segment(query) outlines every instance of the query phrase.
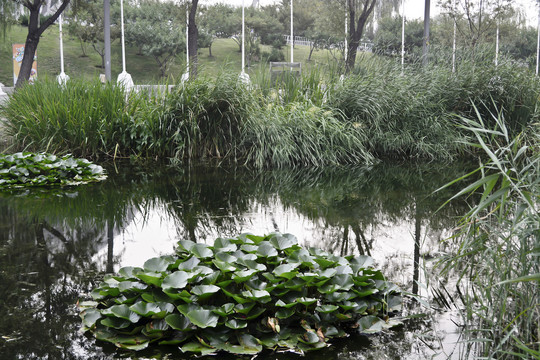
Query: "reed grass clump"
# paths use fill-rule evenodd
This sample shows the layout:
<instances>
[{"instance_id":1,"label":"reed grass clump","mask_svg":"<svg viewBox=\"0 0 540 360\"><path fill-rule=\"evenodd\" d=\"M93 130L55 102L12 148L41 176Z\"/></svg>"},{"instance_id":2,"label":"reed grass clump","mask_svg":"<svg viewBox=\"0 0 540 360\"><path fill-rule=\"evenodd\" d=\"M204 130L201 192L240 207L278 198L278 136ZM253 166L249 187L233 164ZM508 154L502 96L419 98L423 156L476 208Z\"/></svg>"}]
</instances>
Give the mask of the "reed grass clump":
<instances>
[{"instance_id":1,"label":"reed grass clump","mask_svg":"<svg viewBox=\"0 0 540 360\"><path fill-rule=\"evenodd\" d=\"M540 312L540 262L538 258L540 249L540 156L538 124L533 124L528 134L523 133L511 138L504 116L500 113L492 116L490 121L497 125L488 127L480 115L474 120L462 118L464 128L472 133L476 141L473 145L485 152L487 159L473 174L480 174L480 178L462 190L455 197L476 194L480 200L462 219L460 229L456 236L459 246L457 253L442 260L446 272L458 270L459 274L457 289L463 304L461 313L465 327L465 334L471 349L481 358L514 359L539 358ZM472 173L464 177L472 177Z\"/></svg>"},{"instance_id":2,"label":"reed grass clump","mask_svg":"<svg viewBox=\"0 0 540 360\"><path fill-rule=\"evenodd\" d=\"M332 109L317 106L307 101L290 103L286 105L269 103L259 109L257 114L249 118L241 148L245 150L245 162L260 167L267 167L321 166L334 164L370 164L374 162L373 156L366 151L365 144L366 140L361 130L357 129L354 125L343 120L342 115Z\"/></svg>"},{"instance_id":3,"label":"reed grass clump","mask_svg":"<svg viewBox=\"0 0 540 360\"><path fill-rule=\"evenodd\" d=\"M0 109L1 116L7 119L4 124L5 132L12 137L15 146L23 150L57 153L71 153L78 156L99 158L117 155L130 155L132 144L133 117L142 99L133 93L126 95L122 88L97 82L90 83L79 80L71 80L63 87L51 80L43 80L17 90Z\"/></svg>"},{"instance_id":4,"label":"reed grass clump","mask_svg":"<svg viewBox=\"0 0 540 360\"><path fill-rule=\"evenodd\" d=\"M453 159L471 149L463 144L470 134L459 129L456 125L456 116L473 117L477 110L488 122L489 127L495 124L488 115L500 108L505 113L508 129L514 135L519 133L538 118L537 106L540 83L527 69L523 69L508 61L501 61L498 67L481 59L460 64L457 72L453 74L449 66L434 65L427 68L411 65L402 70L401 66L393 61L372 57L361 59L354 73L342 85L335 88L330 94L328 105L342 111L346 119L364 128L369 141L368 150L379 157L402 158Z\"/></svg>"},{"instance_id":5,"label":"reed grass clump","mask_svg":"<svg viewBox=\"0 0 540 360\"><path fill-rule=\"evenodd\" d=\"M257 104L253 94L246 90L244 85L232 73L223 73L215 79L201 79L193 80L177 86L163 98L155 97L145 104L144 108L137 116L137 146L139 154L154 156L174 158L180 160L209 158L236 159L238 155L238 144L244 129L244 122L252 110Z\"/></svg>"}]
</instances>

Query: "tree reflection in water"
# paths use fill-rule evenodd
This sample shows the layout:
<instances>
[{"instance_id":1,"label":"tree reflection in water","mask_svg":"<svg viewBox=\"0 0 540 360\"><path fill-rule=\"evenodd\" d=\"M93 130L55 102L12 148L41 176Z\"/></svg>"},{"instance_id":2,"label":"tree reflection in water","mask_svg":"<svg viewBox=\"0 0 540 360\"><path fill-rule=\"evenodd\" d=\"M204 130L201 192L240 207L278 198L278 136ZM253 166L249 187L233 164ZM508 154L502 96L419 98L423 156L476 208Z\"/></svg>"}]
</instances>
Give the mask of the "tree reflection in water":
<instances>
[{"instance_id":1,"label":"tree reflection in water","mask_svg":"<svg viewBox=\"0 0 540 360\"><path fill-rule=\"evenodd\" d=\"M233 236L248 229L260 234L278 229L284 232L301 229L294 234L308 246L316 246L341 255L356 253L373 255L385 274L416 294L421 273L422 256L434 256L436 251L443 251L440 233L452 227L454 216L464 212L465 203L455 203L440 212L434 212L452 192L433 194L433 190L463 173L461 168L384 165L373 168L335 168L255 172L239 168L228 169L211 167L184 169L161 167L150 169L135 169L127 163L118 174L112 170L106 182L71 189L41 190L0 194L0 337L0 353L4 359L108 359L121 355L104 351L94 341L77 332L80 325L76 303L79 298L87 296L104 272L111 272L124 263L123 250L133 245L119 243L127 228L135 224L139 229L147 226L155 214L164 224L169 221L177 229L172 244L180 238L210 242L217 236ZM369 339L361 337L352 341L344 340L337 346L312 354L310 358L370 359L399 358L432 352L427 345L416 348L415 333L429 331L426 319L408 323L404 330ZM160 235L156 234L148 242L155 242ZM170 352L160 349L162 356ZM289 358L293 355L284 355L279 358ZM149 258L157 254L143 254ZM403 249L412 249L407 255Z\"/></svg>"}]
</instances>

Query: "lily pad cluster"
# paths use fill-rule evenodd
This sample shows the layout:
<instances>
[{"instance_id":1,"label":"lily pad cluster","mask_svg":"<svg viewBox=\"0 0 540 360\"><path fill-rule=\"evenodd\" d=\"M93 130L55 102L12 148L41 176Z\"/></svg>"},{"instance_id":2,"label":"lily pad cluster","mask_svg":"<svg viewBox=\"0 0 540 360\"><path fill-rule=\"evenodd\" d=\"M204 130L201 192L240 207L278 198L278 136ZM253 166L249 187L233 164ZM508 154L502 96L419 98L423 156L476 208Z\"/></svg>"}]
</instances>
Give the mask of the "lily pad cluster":
<instances>
[{"instance_id":1,"label":"lily pad cluster","mask_svg":"<svg viewBox=\"0 0 540 360\"><path fill-rule=\"evenodd\" d=\"M141 350L152 344L177 346L184 352L211 354L222 351L238 354L256 354L266 349L305 352L327 346L330 339L344 336L351 332L371 333L378 332L398 324L387 316L402 304L397 287L386 281L382 273L371 268L373 260L367 256L336 256L315 248L305 249L299 246L294 235L273 233L267 236L243 235L232 239L218 238L213 246L189 241L179 241L175 255L152 258L145 262L143 267L124 267L116 274L108 274L100 285L90 293L94 300L81 302L82 331L91 331L97 339L112 343L123 349Z\"/></svg>"},{"instance_id":2,"label":"lily pad cluster","mask_svg":"<svg viewBox=\"0 0 540 360\"><path fill-rule=\"evenodd\" d=\"M104 169L100 166L92 163L85 159L74 158L71 155L59 156L43 153L18 152L14 154L4 155L0 155L0 189L5 188L57 185L76 185L96 181L104 180L106 177Z\"/></svg>"}]
</instances>

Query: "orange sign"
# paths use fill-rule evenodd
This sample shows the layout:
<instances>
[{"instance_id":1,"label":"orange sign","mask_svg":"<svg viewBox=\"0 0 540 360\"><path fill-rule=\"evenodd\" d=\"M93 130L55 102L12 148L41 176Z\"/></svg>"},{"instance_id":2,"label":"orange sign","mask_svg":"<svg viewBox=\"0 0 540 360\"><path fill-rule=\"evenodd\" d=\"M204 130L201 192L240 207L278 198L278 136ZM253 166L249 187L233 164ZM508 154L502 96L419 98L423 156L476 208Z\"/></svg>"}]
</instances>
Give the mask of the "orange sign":
<instances>
[{"instance_id":1,"label":"orange sign","mask_svg":"<svg viewBox=\"0 0 540 360\"><path fill-rule=\"evenodd\" d=\"M17 80L20 70L24 54L25 44L13 44L13 67L14 85L16 84ZM32 66L31 75L30 73L29 83L33 83L37 77L37 52L36 52Z\"/></svg>"}]
</instances>

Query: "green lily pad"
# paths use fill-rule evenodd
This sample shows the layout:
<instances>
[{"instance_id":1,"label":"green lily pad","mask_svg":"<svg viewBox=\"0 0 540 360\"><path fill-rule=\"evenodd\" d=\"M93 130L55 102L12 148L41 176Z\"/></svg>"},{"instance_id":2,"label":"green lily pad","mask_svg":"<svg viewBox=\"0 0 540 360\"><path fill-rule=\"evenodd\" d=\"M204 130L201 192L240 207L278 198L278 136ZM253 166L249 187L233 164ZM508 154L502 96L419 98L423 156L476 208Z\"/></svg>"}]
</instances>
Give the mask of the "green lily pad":
<instances>
[{"instance_id":1,"label":"green lily pad","mask_svg":"<svg viewBox=\"0 0 540 360\"><path fill-rule=\"evenodd\" d=\"M277 266L274 270L274 275L278 277L282 277L290 280L298 274L298 272L295 268L299 265L297 264L283 264L279 266Z\"/></svg>"},{"instance_id":2,"label":"green lily pad","mask_svg":"<svg viewBox=\"0 0 540 360\"><path fill-rule=\"evenodd\" d=\"M114 316L118 318L130 321L131 323L135 323L139 321L141 317L129 308L127 305L123 304L124 305L114 305L107 309L101 311L102 315L110 316Z\"/></svg>"},{"instance_id":3,"label":"green lily pad","mask_svg":"<svg viewBox=\"0 0 540 360\"><path fill-rule=\"evenodd\" d=\"M143 266L143 267L146 271L153 272L165 272L170 264L171 263L160 257L156 257L146 261Z\"/></svg>"},{"instance_id":4,"label":"green lily pad","mask_svg":"<svg viewBox=\"0 0 540 360\"><path fill-rule=\"evenodd\" d=\"M178 314L171 314L165 317L165 319L166 323L172 328L176 330L183 331L183 332L192 330L192 324L188 318L186 316Z\"/></svg>"},{"instance_id":5,"label":"green lily pad","mask_svg":"<svg viewBox=\"0 0 540 360\"><path fill-rule=\"evenodd\" d=\"M199 297L199 299L203 300L209 297L213 296L213 295L221 290L218 286L212 285L197 285L192 288L191 292Z\"/></svg>"},{"instance_id":6,"label":"green lily pad","mask_svg":"<svg viewBox=\"0 0 540 360\"><path fill-rule=\"evenodd\" d=\"M196 257L200 259L209 258L213 257L214 254L212 250L206 244L196 243L190 250L191 253Z\"/></svg>"},{"instance_id":7,"label":"green lily pad","mask_svg":"<svg viewBox=\"0 0 540 360\"><path fill-rule=\"evenodd\" d=\"M187 313L187 317L192 323L201 328L206 328L210 327L211 328L216 327L219 319L219 317L210 310L199 309L201 310L193 310Z\"/></svg>"},{"instance_id":8,"label":"green lily pad","mask_svg":"<svg viewBox=\"0 0 540 360\"><path fill-rule=\"evenodd\" d=\"M163 279L162 286L164 290L167 289L173 288L174 289L182 289L186 287L188 281L189 275L189 274L184 271L176 271L171 274L167 276Z\"/></svg>"},{"instance_id":9,"label":"green lily pad","mask_svg":"<svg viewBox=\"0 0 540 360\"><path fill-rule=\"evenodd\" d=\"M284 250L292 248L297 246L298 242L295 236L290 234L286 234L282 235L278 234L274 234L269 241L272 246L276 249L280 250Z\"/></svg>"}]
</instances>

